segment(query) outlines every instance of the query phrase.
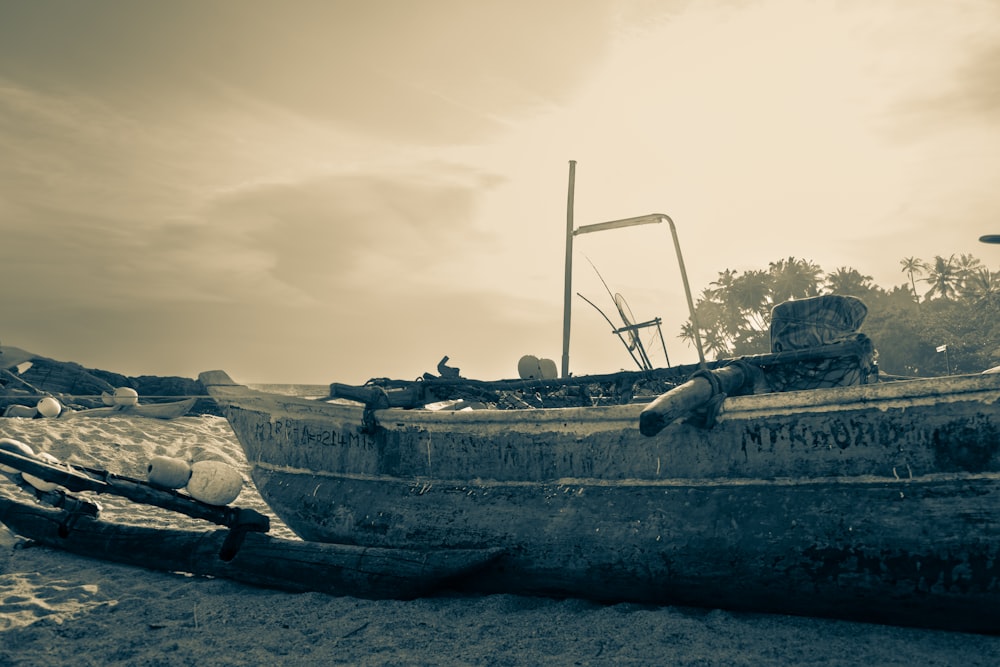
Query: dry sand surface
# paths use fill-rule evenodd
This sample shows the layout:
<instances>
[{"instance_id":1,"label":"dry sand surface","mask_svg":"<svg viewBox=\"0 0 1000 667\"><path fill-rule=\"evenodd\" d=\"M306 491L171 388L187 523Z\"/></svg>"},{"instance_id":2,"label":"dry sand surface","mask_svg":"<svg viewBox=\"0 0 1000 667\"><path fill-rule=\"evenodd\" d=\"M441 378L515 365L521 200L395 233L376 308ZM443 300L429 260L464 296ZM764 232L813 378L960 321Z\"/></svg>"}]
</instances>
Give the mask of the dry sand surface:
<instances>
[{"instance_id":1,"label":"dry sand surface","mask_svg":"<svg viewBox=\"0 0 1000 667\"><path fill-rule=\"evenodd\" d=\"M445 596L408 601L375 601L318 594L290 594L254 588L232 582L156 572L81 558L27 544L0 526L0 665L222 666L227 665L725 665L1000 665L1000 638L838 621L627 604L604 606L588 602L503 595L475 597ZM142 418L115 417L72 421L7 419L0 423L0 437L13 437L65 460L140 477L149 458L158 454L192 459L213 458L229 462L246 472L247 465L225 420L212 417L187 417L166 422ZM187 526L188 519L158 509L132 506L102 497L106 518L123 517L149 525ZM267 509L249 485L237 504ZM0 479L1 493L25 495L14 485ZM279 522L273 532L287 536Z\"/></svg>"}]
</instances>

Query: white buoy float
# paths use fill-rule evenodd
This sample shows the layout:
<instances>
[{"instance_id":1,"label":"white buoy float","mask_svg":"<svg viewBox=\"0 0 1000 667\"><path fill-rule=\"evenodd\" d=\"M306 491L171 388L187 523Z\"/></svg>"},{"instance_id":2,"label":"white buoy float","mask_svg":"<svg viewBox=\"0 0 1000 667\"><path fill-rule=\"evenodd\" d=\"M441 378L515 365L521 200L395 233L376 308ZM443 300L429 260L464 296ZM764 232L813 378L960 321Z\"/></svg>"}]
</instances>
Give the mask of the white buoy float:
<instances>
[{"instance_id":1,"label":"white buoy float","mask_svg":"<svg viewBox=\"0 0 1000 667\"><path fill-rule=\"evenodd\" d=\"M22 472L22 478L29 484L36 489L43 492L53 491L61 485L44 480L31 474ZM56 457L46 452L40 451L35 454L35 458L45 463L55 466L64 467L69 470L68 464L64 464Z\"/></svg>"},{"instance_id":2,"label":"white buoy float","mask_svg":"<svg viewBox=\"0 0 1000 667\"><path fill-rule=\"evenodd\" d=\"M533 355L523 355L518 362L518 371L520 379L526 380L533 379L541 379L542 373L539 358Z\"/></svg>"},{"instance_id":3,"label":"white buoy float","mask_svg":"<svg viewBox=\"0 0 1000 667\"><path fill-rule=\"evenodd\" d=\"M194 498L202 502L212 505L227 505L236 499L242 490L243 480L240 472L231 466L221 461L206 460L196 462L191 465L191 474L185 490Z\"/></svg>"},{"instance_id":4,"label":"white buoy float","mask_svg":"<svg viewBox=\"0 0 1000 667\"><path fill-rule=\"evenodd\" d=\"M31 458L35 458L35 453L31 447L20 441L10 438L0 438L0 449ZM7 473L17 473L19 471L11 467L4 465L0 465L0 470Z\"/></svg>"},{"instance_id":5,"label":"white buoy float","mask_svg":"<svg viewBox=\"0 0 1000 667\"><path fill-rule=\"evenodd\" d=\"M136 390L129 387L120 387L115 389L114 393L112 397L112 401L115 406L133 406L138 404L138 393Z\"/></svg>"},{"instance_id":6,"label":"white buoy float","mask_svg":"<svg viewBox=\"0 0 1000 667\"><path fill-rule=\"evenodd\" d=\"M558 379L558 370L554 360L546 358L539 358L539 366L541 373L541 379Z\"/></svg>"},{"instance_id":7,"label":"white buoy float","mask_svg":"<svg viewBox=\"0 0 1000 667\"><path fill-rule=\"evenodd\" d=\"M518 369L519 377L524 380L555 379L558 377L558 372L555 362L550 359L537 357L533 355L523 355L518 363Z\"/></svg>"},{"instance_id":8,"label":"white buoy float","mask_svg":"<svg viewBox=\"0 0 1000 667\"><path fill-rule=\"evenodd\" d=\"M59 401L52 397L44 397L37 403L36 408L38 412L44 417L49 418L57 417L62 412L62 407Z\"/></svg>"},{"instance_id":9,"label":"white buoy float","mask_svg":"<svg viewBox=\"0 0 1000 667\"><path fill-rule=\"evenodd\" d=\"M150 483L156 486L167 489L179 489L185 487L189 482L192 470L187 461L180 459L164 456L157 456L150 459L147 469L147 478Z\"/></svg>"}]
</instances>

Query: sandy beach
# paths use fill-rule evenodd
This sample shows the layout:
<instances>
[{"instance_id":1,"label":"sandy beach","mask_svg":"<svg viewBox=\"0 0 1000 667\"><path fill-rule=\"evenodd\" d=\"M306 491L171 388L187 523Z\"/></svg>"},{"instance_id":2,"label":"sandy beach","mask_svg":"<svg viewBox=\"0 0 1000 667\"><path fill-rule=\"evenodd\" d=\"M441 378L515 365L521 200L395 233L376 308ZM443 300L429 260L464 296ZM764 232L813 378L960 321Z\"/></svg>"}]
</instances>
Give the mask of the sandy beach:
<instances>
[{"instance_id":1,"label":"sandy beach","mask_svg":"<svg viewBox=\"0 0 1000 667\"><path fill-rule=\"evenodd\" d=\"M0 526L0 662L7 665L127 665L132 666L325 665L995 665L1000 654L1000 637L784 616L732 613L727 611L623 604L607 606L584 601L501 595L470 597L446 595L409 601L370 600L313 593L293 594L255 588L229 581L157 572L82 558L34 546ZM66 461L141 478L150 457L164 455L194 460L217 459L238 467L247 479L248 466L225 419L206 416L165 421L136 417L53 420L5 419L0 422L0 437L12 437ZM157 526L189 527L197 523L178 514L102 496L103 517ZM268 510L248 480L236 505ZM26 500L25 492L3 478L0 493ZM292 534L277 520L271 531L286 538Z\"/></svg>"}]
</instances>

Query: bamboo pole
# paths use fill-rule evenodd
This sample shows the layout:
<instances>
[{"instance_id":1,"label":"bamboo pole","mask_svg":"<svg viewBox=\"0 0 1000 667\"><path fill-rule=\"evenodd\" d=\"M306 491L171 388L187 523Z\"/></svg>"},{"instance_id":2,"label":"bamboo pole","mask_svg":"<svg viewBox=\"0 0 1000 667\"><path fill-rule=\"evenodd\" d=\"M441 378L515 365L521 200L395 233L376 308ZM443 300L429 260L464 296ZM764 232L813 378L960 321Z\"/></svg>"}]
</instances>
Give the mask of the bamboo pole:
<instances>
[{"instance_id":1,"label":"bamboo pole","mask_svg":"<svg viewBox=\"0 0 1000 667\"><path fill-rule=\"evenodd\" d=\"M569 376L569 354L571 319L572 278L572 262L574 227L575 166L576 168L576 160L569 160L569 175L567 203L565 266L564 295L562 356L561 363L561 377L565 378Z\"/></svg>"}]
</instances>

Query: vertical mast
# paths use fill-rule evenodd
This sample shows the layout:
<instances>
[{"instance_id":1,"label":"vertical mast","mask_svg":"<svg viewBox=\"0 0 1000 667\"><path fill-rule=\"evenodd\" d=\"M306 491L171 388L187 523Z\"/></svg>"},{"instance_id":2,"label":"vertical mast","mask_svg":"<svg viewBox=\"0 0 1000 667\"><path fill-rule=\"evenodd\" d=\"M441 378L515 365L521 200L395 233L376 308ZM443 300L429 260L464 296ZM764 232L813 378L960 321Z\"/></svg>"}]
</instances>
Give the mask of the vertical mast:
<instances>
[{"instance_id":1,"label":"vertical mast","mask_svg":"<svg viewBox=\"0 0 1000 667\"><path fill-rule=\"evenodd\" d=\"M563 330L563 339L561 377L569 377L569 346L571 322L572 270L572 262L574 227L574 204L575 174L576 160L569 160L569 177L567 203L564 297Z\"/></svg>"}]
</instances>

